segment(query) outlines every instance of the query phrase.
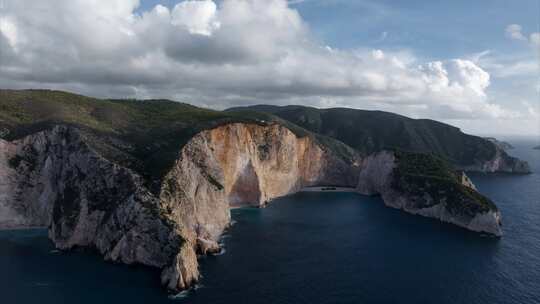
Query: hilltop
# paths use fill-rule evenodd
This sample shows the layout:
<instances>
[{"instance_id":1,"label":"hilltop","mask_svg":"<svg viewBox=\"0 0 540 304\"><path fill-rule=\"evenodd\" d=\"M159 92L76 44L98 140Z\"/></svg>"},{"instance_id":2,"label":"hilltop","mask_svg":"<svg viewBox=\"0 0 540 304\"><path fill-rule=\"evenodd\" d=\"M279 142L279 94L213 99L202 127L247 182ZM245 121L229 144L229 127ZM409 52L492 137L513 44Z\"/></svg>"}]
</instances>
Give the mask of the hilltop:
<instances>
[{"instance_id":1,"label":"hilltop","mask_svg":"<svg viewBox=\"0 0 540 304\"><path fill-rule=\"evenodd\" d=\"M257 106L240 107L228 109L228 112L256 111L266 113L270 113L313 132L336 138L366 155L385 149L394 149L422 153L431 153L443 158L459 167L470 167L491 160L500 152L503 158L513 161L504 151L500 151L494 142L480 137L466 134L456 127L436 121L427 119L414 119L388 112L340 108L321 109L303 106L281 106L255 105Z\"/></svg>"},{"instance_id":2,"label":"hilltop","mask_svg":"<svg viewBox=\"0 0 540 304\"><path fill-rule=\"evenodd\" d=\"M310 132L270 114L250 111L239 113L216 111L169 100L99 99L61 91L45 90L0 90L0 138L12 141L43 130L51 129L54 125L69 125L79 129L91 146L108 159L132 169L154 182L158 182L176 159L182 146L197 133L228 123L241 122L260 124L282 124L299 136L312 136L325 143L329 148L338 150L344 158L351 157L354 151L333 139L315 135Z\"/></svg>"}]
</instances>

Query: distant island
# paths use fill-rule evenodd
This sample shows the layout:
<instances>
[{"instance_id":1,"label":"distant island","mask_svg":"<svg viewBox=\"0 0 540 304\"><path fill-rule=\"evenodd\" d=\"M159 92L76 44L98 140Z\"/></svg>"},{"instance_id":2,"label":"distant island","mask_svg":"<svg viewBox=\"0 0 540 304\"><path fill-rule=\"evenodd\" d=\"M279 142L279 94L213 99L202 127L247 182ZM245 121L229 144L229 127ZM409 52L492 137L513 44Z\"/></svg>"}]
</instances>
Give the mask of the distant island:
<instances>
[{"instance_id":1,"label":"distant island","mask_svg":"<svg viewBox=\"0 0 540 304\"><path fill-rule=\"evenodd\" d=\"M535 147L532 149L540 150L540 145Z\"/></svg>"},{"instance_id":2,"label":"distant island","mask_svg":"<svg viewBox=\"0 0 540 304\"><path fill-rule=\"evenodd\" d=\"M472 231L502 236L501 214L494 202L477 191L465 171L482 172L530 173L529 164L507 154L500 146L480 137L465 134L457 128L437 121L409 118L391 113L340 108L320 109L299 106L279 107L265 105L216 111L167 100L126 100L98 99L59 91L39 90L0 90L0 215L0 228L48 227L51 240L61 250L82 247L96 249L107 261L151 266L161 270L161 282L168 290L177 291L192 287L199 279L198 256L217 253L221 250L218 240L231 223L230 208L242 206L263 207L274 199L313 186L320 186L322 191L335 191L346 188L365 195L380 195L387 206L453 224Z\"/></svg>"}]
</instances>

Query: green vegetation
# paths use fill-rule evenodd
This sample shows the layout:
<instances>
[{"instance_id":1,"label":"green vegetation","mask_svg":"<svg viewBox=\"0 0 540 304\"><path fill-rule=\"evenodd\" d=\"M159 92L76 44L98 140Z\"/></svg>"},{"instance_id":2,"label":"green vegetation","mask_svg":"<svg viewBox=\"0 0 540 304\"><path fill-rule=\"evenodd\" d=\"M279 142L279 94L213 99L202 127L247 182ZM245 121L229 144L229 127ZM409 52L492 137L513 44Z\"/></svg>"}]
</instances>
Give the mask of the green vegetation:
<instances>
[{"instance_id":1,"label":"green vegetation","mask_svg":"<svg viewBox=\"0 0 540 304\"><path fill-rule=\"evenodd\" d=\"M322 109L300 106L290 106L282 107L262 105L242 108L228 109L235 112L249 110L270 113L310 131L337 139L366 155L375 152L385 149L399 149L423 153L433 153L455 164L464 166L473 164L477 161L490 160L495 154L496 148L494 144L482 138L465 134L455 127L431 120L421 119L412 119L388 112L359 110L342 108Z\"/></svg>"},{"instance_id":2,"label":"green vegetation","mask_svg":"<svg viewBox=\"0 0 540 304\"><path fill-rule=\"evenodd\" d=\"M434 155L409 152L399 150L395 150L395 154L398 161L398 170L401 175L426 177L444 179L454 182L460 182L459 176L451 166L444 160Z\"/></svg>"},{"instance_id":3,"label":"green vegetation","mask_svg":"<svg viewBox=\"0 0 540 304\"><path fill-rule=\"evenodd\" d=\"M187 104L164 100L101 100L59 91L37 90L16 91L12 90L0 90L0 128L8 130L5 140L14 140L59 124L75 126L80 130L92 147L106 157L127 166L152 179L160 178L176 158L179 150L194 134L204 129L213 127L223 123L234 121L244 121L257 122L257 120L238 115L198 108Z\"/></svg>"},{"instance_id":4,"label":"green vegetation","mask_svg":"<svg viewBox=\"0 0 540 304\"><path fill-rule=\"evenodd\" d=\"M460 177L446 160L459 164L468 164L476 160L488 159L496 152L493 143L480 138L463 134L458 129L435 121L415 120L389 113L343 109L331 109L325 110L296 106L285 107L257 106L239 111L215 111L166 100L102 100L64 92L43 90L0 90L0 129L5 140L13 140L61 124L78 128L90 147L108 159L132 169L145 177L151 189L157 190L161 180L177 158L181 148L198 132L232 122L240 122L261 124L278 123L288 128L299 137L311 136L328 149L350 162L358 151L365 154L388 148L395 150L399 163L396 173L398 177L395 186L420 198L429 193L433 201L419 199L418 204L426 206L446 200L447 208L456 214L473 214L496 208L493 203L475 191L461 185ZM23 161L32 167L32 159L13 158L9 160L9 165L16 169ZM224 188L212 175L206 175L207 179L218 189ZM261 156L269 148L261 145Z\"/></svg>"},{"instance_id":5,"label":"green vegetation","mask_svg":"<svg viewBox=\"0 0 540 304\"><path fill-rule=\"evenodd\" d=\"M270 114L250 111L238 113L215 111L168 100L109 100L92 98L66 92L46 90L0 90L0 127L4 139L13 140L60 124L73 126L79 129L91 147L105 157L134 170L143 175L151 185L158 185L160 180L176 159L181 148L198 132L232 122L239 122L263 124L276 123L284 125L300 137L309 136L320 139L332 149L336 148L344 157L352 155L342 144L333 139L317 136L304 129ZM18 165L16 159L9 164Z\"/></svg>"},{"instance_id":6,"label":"green vegetation","mask_svg":"<svg viewBox=\"0 0 540 304\"><path fill-rule=\"evenodd\" d=\"M396 178L393 186L397 189L417 198L416 203L418 208L427 208L445 202L447 210L455 215L466 215L472 217L479 213L482 213L497 209L494 203L474 190L461 184L461 174L455 171L443 160L433 155L415 153L400 151L395 152L398 165L394 171ZM427 193L433 200L427 199L425 195Z\"/></svg>"}]
</instances>

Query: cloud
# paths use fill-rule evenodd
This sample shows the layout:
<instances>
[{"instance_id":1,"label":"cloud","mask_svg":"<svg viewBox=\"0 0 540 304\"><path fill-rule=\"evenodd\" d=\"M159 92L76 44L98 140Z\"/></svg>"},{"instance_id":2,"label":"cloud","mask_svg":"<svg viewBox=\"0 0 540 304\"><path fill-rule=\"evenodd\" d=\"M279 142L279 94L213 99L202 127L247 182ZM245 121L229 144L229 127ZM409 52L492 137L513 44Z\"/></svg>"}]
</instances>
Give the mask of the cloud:
<instances>
[{"instance_id":1,"label":"cloud","mask_svg":"<svg viewBox=\"0 0 540 304\"><path fill-rule=\"evenodd\" d=\"M225 0L219 3L209 0L180 2L170 9L160 5L140 13L135 13L140 3L136 0L57 0L54 7L44 2L25 0L4 0L4 8L0 14L0 87L45 87L71 90L96 96L123 97L165 97L216 108L255 103L289 104L298 103L316 106L347 106L395 111L410 115L437 118L488 118L515 117L515 113L492 103L487 93L491 76L475 62L463 58L423 62L410 52L366 49L362 48L343 50L327 47L315 40L299 13L284 0ZM512 27L511 34L521 33L521 28Z\"/></svg>"},{"instance_id":2,"label":"cloud","mask_svg":"<svg viewBox=\"0 0 540 304\"><path fill-rule=\"evenodd\" d=\"M527 40L527 39L522 33L522 28L520 25L516 24L511 24L507 26L505 32L506 32L506 36L510 38L510 39L521 40Z\"/></svg>"},{"instance_id":3,"label":"cloud","mask_svg":"<svg viewBox=\"0 0 540 304\"><path fill-rule=\"evenodd\" d=\"M507 37L514 40L519 41L521 46L527 46L515 52L498 52L495 50L486 50L469 56L470 60L489 73L492 79L501 86L505 87L509 94L510 93L523 96L523 91L531 92L530 88L534 87L533 83L537 83L540 70L538 59L538 52L540 49L540 33L530 33L529 38L523 33L521 25L513 24L506 27ZM529 94L529 99L537 100L539 94ZM523 113L531 113L524 109Z\"/></svg>"},{"instance_id":4,"label":"cloud","mask_svg":"<svg viewBox=\"0 0 540 304\"><path fill-rule=\"evenodd\" d=\"M523 34L522 30L522 26L518 24L511 24L507 26L505 31L508 38L515 40L525 41L529 43L532 47L540 47L540 32L534 32L529 35L529 37Z\"/></svg>"},{"instance_id":5,"label":"cloud","mask_svg":"<svg viewBox=\"0 0 540 304\"><path fill-rule=\"evenodd\" d=\"M220 27L220 23L216 19L216 12L217 8L215 3L211 1L184 1L176 4L172 12L171 20L171 24L177 26L183 26L191 34L197 34L209 36L213 33L212 32ZM164 14L163 6L159 9L162 9Z\"/></svg>"},{"instance_id":6,"label":"cloud","mask_svg":"<svg viewBox=\"0 0 540 304\"><path fill-rule=\"evenodd\" d=\"M310 0L289 0L287 1L289 5L293 5L303 3L308 1Z\"/></svg>"},{"instance_id":7,"label":"cloud","mask_svg":"<svg viewBox=\"0 0 540 304\"><path fill-rule=\"evenodd\" d=\"M530 34L530 36L529 40L531 44L537 47L540 47L540 34L539 32L535 32L535 33Z\"/></svg>"},{"instance_id":8,"label":"cloud","mask_svg":"<svg viewBox=\"0 0 540 304\"><path fill-rule=\"evenodd\" d=\"M17 29L14 23L11 19L12 18L4 18L0 19L0 32L2 33L10 47L15 50L19 41L19 37L17 31Z\"/></svg>"}]
</instances>

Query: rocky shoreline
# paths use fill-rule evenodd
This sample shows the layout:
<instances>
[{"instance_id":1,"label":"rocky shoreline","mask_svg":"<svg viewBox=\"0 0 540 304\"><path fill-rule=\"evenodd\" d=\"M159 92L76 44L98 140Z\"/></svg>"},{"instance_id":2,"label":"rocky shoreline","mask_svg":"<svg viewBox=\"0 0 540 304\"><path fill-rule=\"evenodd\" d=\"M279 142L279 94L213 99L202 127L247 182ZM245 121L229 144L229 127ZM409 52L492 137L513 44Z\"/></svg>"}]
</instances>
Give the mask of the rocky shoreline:
<instances>
[{"instance_id":1,"label":"rocky shoreline","mask_svg":"<svg viewBox=\"0 0 540 304\"><path fill-rule=\"evenodd\" d=\"M299 192L356 192L356 189L352 187L344 187L324 186L317 186L315 187L306 187L299 190Z\"/></svg>"},{"instance_id":2,"label":"rocky shoreline","mask_svg":"<svg viewBox=\"0 0 540 304\"><path fill-rule=\"evenodd\" d=\"M299 137L281 124L261 125L257 124L231 123L198 133L181 150L176 161L164 178L157 193L148 189L141 176L129 169L105 159L90 145L76 128L59 126L11 142L0 140L0 207L14 215L18 226L48 226L49 236L58 248L91 247L97 249L106 260L128 264L142 264L162 269L161 281L170 291L179 291L194 285L199 279L197 256L220 252L218 239L230 224L230 209L239 206L262 207L275 198L301 191L357 192L368 195L381 195L386 205L412 213L434 218L472 230L500 236L500 213L495 209L474 209L461 213L442 196L416 195L413 188L408 189L397 187L395 170L400 163L394 152L385 151L366 157L355 156L345 159L335 154L312 137ZM450 185L464 194L456 198L465 206L475 206L477 194L469 180L461 177ZM505 160L498 160L484 166L490 170L507 169ZM324 187L314 185L337 185ZM417 186L409 182L408 187Z\"/></svg>"}]
</instances>

